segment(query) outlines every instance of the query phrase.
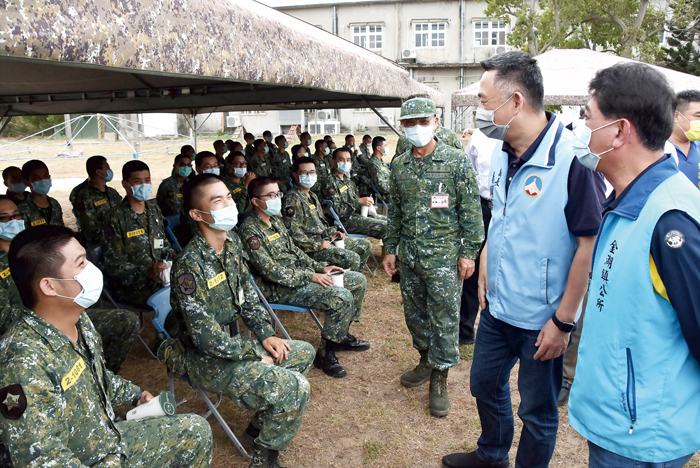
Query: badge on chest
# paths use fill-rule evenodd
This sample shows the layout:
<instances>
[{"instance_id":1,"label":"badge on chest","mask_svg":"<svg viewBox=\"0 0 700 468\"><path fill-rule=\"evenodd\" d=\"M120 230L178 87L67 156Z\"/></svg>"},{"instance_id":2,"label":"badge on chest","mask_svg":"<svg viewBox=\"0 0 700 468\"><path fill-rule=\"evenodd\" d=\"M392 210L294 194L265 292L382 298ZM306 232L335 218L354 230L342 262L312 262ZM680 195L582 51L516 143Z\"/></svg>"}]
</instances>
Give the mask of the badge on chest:
<instances>
[{"instance_id":1,"label":"badge on chest","mask_svg":"<svg viewBox=\"0 0 700 468\"><path fill-rule=\"evenodd\" d=\"M154 248L156 249L160 249L164 248L164 239L154 239Z\"/></svg>"},{"instance_id":2,"label":"badge on chest","mask_svg":"<svg viewBox=\"0 0 700 468\"><path fill-rule=\"evenodd\" d=\"M443 193L442 190L442 182L439 185L438 191L431 196L431 209L449 208L449 194Z\"/></svg>"}]
</instances>

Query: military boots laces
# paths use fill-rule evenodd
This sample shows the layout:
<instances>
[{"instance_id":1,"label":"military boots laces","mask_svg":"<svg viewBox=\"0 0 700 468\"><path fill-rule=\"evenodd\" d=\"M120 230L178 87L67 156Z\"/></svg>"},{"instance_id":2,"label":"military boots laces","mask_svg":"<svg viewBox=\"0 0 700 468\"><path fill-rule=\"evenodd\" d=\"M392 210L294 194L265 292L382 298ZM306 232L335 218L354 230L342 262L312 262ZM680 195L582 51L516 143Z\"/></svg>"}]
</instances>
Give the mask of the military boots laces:
<instances>
[{"instance_id":1,"label":"military boots laces","mask_svg":"<svg viewBox=\"0 0 700 468\"><path fill-rule=\"evenodd\" d=\"M429 394L430 402L429 406L431 415L438 417L443 417L448 415L449 411L449 400L447 386L447 378L449 369L441 370L433 369L430 378L430 387Z\"/></svg>"},{"instance_id":2,"label":"military boots laces","mask_svg":"<svg viewBox=\"0 0 700 468\"><path fill-rule=\"evenodd\" d=\"M420 356L420 360L418 364L414 369L403 374L400 379L403 386L408 387L417 387L427 382L431 375L431 367L428 361L428 350L419 350Z\"/></svg>"}]
</instances>

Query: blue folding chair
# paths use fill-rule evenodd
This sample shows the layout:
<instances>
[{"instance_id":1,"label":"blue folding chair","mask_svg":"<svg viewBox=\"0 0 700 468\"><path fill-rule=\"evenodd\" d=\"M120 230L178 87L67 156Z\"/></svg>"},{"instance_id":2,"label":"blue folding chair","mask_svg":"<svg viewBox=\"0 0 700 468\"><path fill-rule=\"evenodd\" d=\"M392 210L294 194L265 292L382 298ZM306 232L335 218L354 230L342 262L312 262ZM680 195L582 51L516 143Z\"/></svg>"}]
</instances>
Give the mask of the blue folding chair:
<instances>
[{"instance_id":1,"label":"blue folding chair","mask_svg":"<svg viewBox=\"0 0 700 468\"><path fill-rule=\"evenodd\" d=\"M164 218L164 222L166 233L174 249L179 252L183 250L182 249L175 235L173 229L180 225L180 215L176 214L172 214L174 215L169 215Z\"/></svg>"},{"instance_id":2,"label":"blue folding chair","mask_svg":"<svg viewBox=\"0 0 700 468\"><path fill-rule=\"evenodd\" d=\"M222 400L222 395L218 393L215 404L203 390L192 385L186 375L180 379L189 384L198 394L208 407L208 411L202 416L207 419L212 413L224 431L231 440L242 455L249 459L253 458L241 444L221 415L218 410ZM170 285L160 290L151 296L147 301L148 305L152 307L155 312L155 316L153 319L153 324L159 335L167 339L171 338L164 325L167 317L171 310L170 299ZM168 370L167 372L169 384L169 390L175 395L174 375Z\"/></svg>"},{"instance_id":3,"label":"blue folding chair","mask_svg":"<svg viewBox=\"0 0 700 468\"><path fill-rule=\"evenodd\" d=\"M367 235L361 234L352 234L348 233L334 209L333 204L331 200L324 200L322 201L328 209L331 215L334 220L334 224L340 228L348 237L357 238L370 238L372 237ZM370 251L371 258L372 258L375 264L374 272L366 263L365 267L370 274L374 276L376 272L379 267L379 263L374 254Z\"/></svg>"},{"instance_id":4,"label":"blue folding chair","mask_svg":"<svg viewBox=\"0 0 700 468\"><path fill-rule=\"evenodd\" d=\"M276 326L279 326L282 332L287 339L291 339L285 328L283 326L276 315L275 310L282 310L295 312L308 313L312 316L318 327L323 331L323 327L316 315L310 308L278 303L269 303L260 290L251 275L251 281L255 290L264 306L273 319Z\"/></svg>"},{"instance_id":5,"label":"blue folding chair","mask_svg":"<svg viewBox=\"0 0 700 468\"><path fill-rule=\"evenodd\" d=\"M371 187L377 199L376 206L381 208L382 210L382 214L386 216L387 214L388 216L388 203L384 200L376 186L372 180L371 182Z\"/></svg>"}]
</instances>

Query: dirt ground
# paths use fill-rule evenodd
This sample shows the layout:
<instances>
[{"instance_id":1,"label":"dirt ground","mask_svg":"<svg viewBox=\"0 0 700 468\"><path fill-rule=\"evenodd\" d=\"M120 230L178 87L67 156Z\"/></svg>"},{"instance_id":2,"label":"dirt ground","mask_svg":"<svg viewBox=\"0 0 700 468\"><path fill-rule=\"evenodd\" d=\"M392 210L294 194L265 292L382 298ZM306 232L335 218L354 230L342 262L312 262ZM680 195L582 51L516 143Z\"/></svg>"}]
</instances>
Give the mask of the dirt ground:
<instances>
[{"instance_id":1,"label":"dirt ground","mask_svg":"<svg viewBox=\"0 0 700 468\"><path fill-rule=\"evenodd\" d=\"M450 371L448 382L451 402L450 415L442 419L433 418L428 411L428 384L416 389L405 389L400 385L399 375L414 366L418 358L404 321L399 289L380 269L375 276L368 275L368 288L361 323L352 326L351 333L371 342L371 349L362 353L339 353L340 361L349 372L345 379L332 379L313 367L308 376L311 387L311 400L301 429L289 448L280 458L284 466L299 468L342 467L368 467L405 468L440 467L440 457L452 452L473 450L480 433L480 425L475 402L469 390L472 347L461 347L462 361ZM155 394L168 388L165 368L149 356L138 342L123 366L122 375ZM586 441L568 426L567 410L561 410L557 445L550 467L578 468L587 466ZM210 417L214 438L214 468L246 468L250 463L241 456L214 419ZM311 318L299 313L282 312L279 317L292 338L308 341L317 347L320 340L319 332ZM84 177L84 158L50 159L47 153L46 160L53 178ZM150 166L155 185L169 175L174 155L164 151L142 157ZM221 412L237 435L244 430L253 414L224 399ZM203 414L207 407L185 383L176 382L176 397L189 400L178 411ZM123 147L100 145L98 154L107 156L116 177L120 176L118 168L131 157L110 156L110 152L124 152ZM66 224L75 226L68 201L68 191L50 193L62 203ZM514 412L519 406L516 366L511 377ZM147 343L154 343L155 332L149 321L143 334ZM516 417L516 439L509 456L515 458L521 423ZM381 262L381 245L374 240L374 252ZM0 168L18 164L23 161L1 161ZM397 137L388 136L392 154ZM200 142L200 151L214 139ZM699 459L696 455L691 465L697 467ZM113 186L124 193L118 181Z\"/></svg>"}]
</instances>

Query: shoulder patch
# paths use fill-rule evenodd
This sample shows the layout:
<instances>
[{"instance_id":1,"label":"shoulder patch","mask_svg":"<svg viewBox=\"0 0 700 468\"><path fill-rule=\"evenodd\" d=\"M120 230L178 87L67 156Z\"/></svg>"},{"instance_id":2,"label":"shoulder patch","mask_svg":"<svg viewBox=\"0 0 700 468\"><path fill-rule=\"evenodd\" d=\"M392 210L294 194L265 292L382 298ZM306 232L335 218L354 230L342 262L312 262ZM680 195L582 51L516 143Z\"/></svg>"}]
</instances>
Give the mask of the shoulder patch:
<instances>
[{"instance_id":1,"label":"shoulder patch","mask_svg":"<svg viewBox=\"0 0 700 468\"><path fill-rule=\"evenodd\" d=\"M177 280L180 290L183 294L188 295L192 295L196 290L196 285L195 280L193 274L189 273L184 274L179 276Z\"/></svg>"},{"instance_id":2,"label":"shoulder patch","mask_svg":"<svg viewBox=\"0 0 700 468\"><path fill-rule=\"evenodd\" d=\"M167 197L170 199L174 199L175 195L174 191L171 190L167 192Z\"/></svg>"},{"instance_id":3,"label":"shoulder patch","mask_svg":"<svg viewBox=\"0 0 700 468\"><path fill-rule=\"evenodd\" d=\"M0 389L0 410L5 418L13 420L19 419L23 414L27 407L27 400L21 384L14 384Z\"/></svg>"},{"instance_id":4,"label":"shoulder patch","mask_svg":"<svg viewBox=\"0 0 700 468\"><path fill-rule=\"evenodd\" d=\"M258 237L254 236L252 236L247 240L249 247L253 250L258 250L260 247L260 241Z\"/></svg>"},{"instance_id":5,"label":"shoulder patch","mask_svg":"<svg viewBox=\"0 0 700 468\"><path fill-rule=\"evenodd\" d=\"M285 213L287 217L293 217L295 214L295 207L291 205L290 205L285 208Z\"/></svg>"},{"instance_id":6,"label":"shoulder patch","mask_svg":"<svg viewBox=\"0 0 700 468\"><path fill-rule=\"evenodd\" d=\"M85 212L85 205L84 201L81 201L76 204L76 209L77 211L82 213Z\"/></svg>"},{"instance_id":7,"label":"shoulder patch","mask_svg":"<svg viewBox=\"0 0 700 468\"><path fill-rule=\"evenodd\" d=\"M114 226L108 225L104 226L103 230L106 240L110 240L114 239L115 235L115 231L113 227Z\"/></svg>"},{"instance_id":8,"label":"shoulder patch","mask_svg":"<svg viewBox=\"0 0 700 468\"><path fill-rule=\"evenodd\" d=\"M335 195L336 193L335 187L331 186L327 189L328 194L331 195Z\"/></svg>"},{"instance_id":9,"label":"shoulder patch","mask_svg":"<svg viewBox=\"0 0 700 468\"><path fill-rule=\"evenodd\" d=\"M668 246L675 249L679 248L683 246L685 242L685 238L683 234L679 231L675 230L670 230L665 236L665 241Z\"/></svg>"}]
</instances>

